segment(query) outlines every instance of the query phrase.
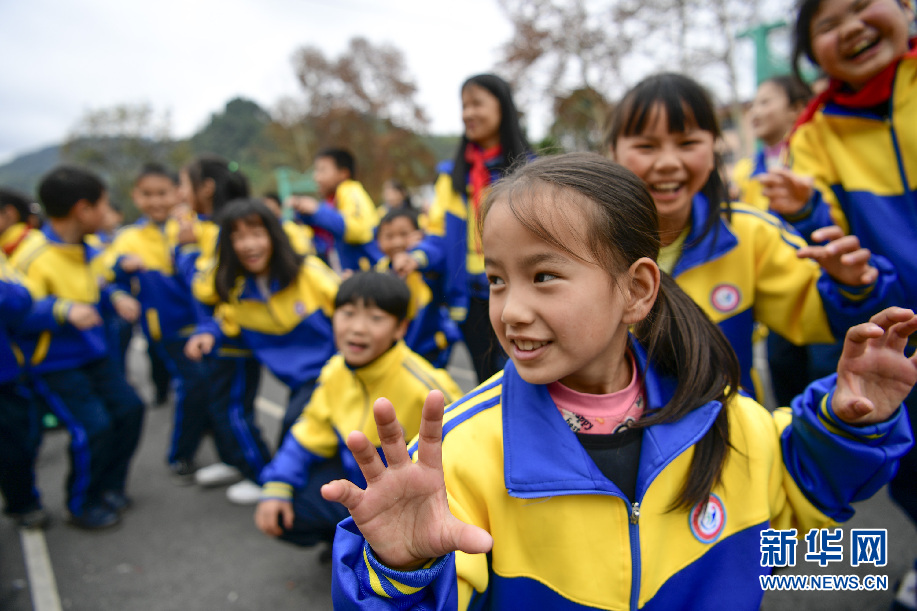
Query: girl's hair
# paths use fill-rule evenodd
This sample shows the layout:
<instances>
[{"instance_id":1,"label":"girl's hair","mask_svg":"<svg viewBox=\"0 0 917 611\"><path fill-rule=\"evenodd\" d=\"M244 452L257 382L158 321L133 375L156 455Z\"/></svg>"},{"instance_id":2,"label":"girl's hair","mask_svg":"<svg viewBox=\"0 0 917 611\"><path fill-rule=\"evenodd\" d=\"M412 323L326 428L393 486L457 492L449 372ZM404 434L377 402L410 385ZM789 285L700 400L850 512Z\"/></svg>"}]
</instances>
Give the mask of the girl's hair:
<instances>
[{"instance_id":1,"label":"girl's hair","mask_svg":"<svg viewBox=\"0 0 917 611\"><path fill-rule=\"evenodd\" d=\"M761 86L765 83L772 83L781 89L785 94L791 107L796 106L805 106L813 96L813 92L810 86L795 75L778 75L762 81Z\"/></svg>"},{"instance_id":2,"label":"girl's hair","mask_svg":"<svg viewBox=\"0 0 917 611\"><path fill-rule=\"evenodd\" d=\"M723 137L711 98L702 86L689 77L673 73L663 73L646 78L626 93L622 100L614 109L606 136L606 150L613 150L619 137L639 135L647 126L656 107L661 105L666 111L669 132L683 132L694 125L698 129L712 133L715 142ZM701 190L708 203L708 213L706 222L695 241L699 242L711 231L719 227L720 213L725 213L728 219L731 213L728 190L722 178L723 165L720 153L714 152L714 168Z\"/></svg>"},{"instance_id":3,"label":"girl's hair","mask_svg":"<svg viewBox=\"0 0 917 611\"><path fill-rule=\"evenodd\" d=\"M800 0L797 5L797 15L794 30L794 44L792 56L793 71L797 78L802 79L800 60L804 56L813 64L818 65L814 57L812 46L811 23L823 0Z\"/></svg>"},{"instance_id":4,"label":"girl's hair","mask_svg":"<svg viewBox=\"0 0 917 611\"><path fill-rule=\"evenodd\" d=\"M498 202L506 204L519 222L540 239L588 263L600 265L616 283L635 261L643 257L656 260L660 247L657 214L653 200L641 179L619 164L593 153L571 153L565 155L542 158L524 166L496 184L483 203L481 229L490 209ZM678 379L673 396L664 407L649 413L634 425L641 428L676 421L697 408L713 400L723 401L724 405L711 428L695 445L689 476L672 509L687 509L696 503L706 503L713 487L718 483L729 445L728 410L725 406L735 395L740 383L740 368L733 349L721 331L667 274L663 273L659 293L649 314L632 330L638 341L646 348L648 361L661 373ZM575 244L566 243L552 231L559 221L576 235ZM578 235L576 216L584 217L587 227L585 235ZM538 200L553 203L550 207L527 205ZM541 209L554 210L547 219L538 215ZM592 260L582 257L583 249L590 254Z\"/></svg>"},{"instance_id":5,"label":"girl's hair","mask_svg":"<svg viewBox=\"0 0 917 611\"><path fill-rule=\"evenodd\" d=\"M498 167L500 174L503 175L517 163L531 155L531 148L521 128L517 111L509 84L501 78L492 74L480 74L468 78L462 85L460 91L464 91L466 87L474 85L486 90L498 99L501 115L499 133L502 150L502 161ZM468 163L465 159L465 150L470 141L463 135L454 159L452 174L452 183L454 191L461 195L465 195L467 186Z\"/></svg>"},{"instance_id":6,"label":"girl's hair","mask_svg":"<svg viewBox=\"0 0 917 611\"><path fill-rule=\"evenodd\" d=\"M404 281L396 275L372 271L365 271L356 273L341 283L333 305L337 309L345 305L355 305L362 302L367 307L375 306L397 318L400 323L407 317L411 297L409 289Z\"/></svg>"},{"instance_id":7,"label":"girl's hair","mask_svg":"<svg viewBox=\"0 0 917 611\"><path fill-rule=\"evenodd\" d=\"M279 221L260 199L236 199L226 205L220 216L220 228L217 249L218 255L215 276L215 289L221 300L228 302L239 278L246 274L232 245L231 234L239 223L253 226L262 225L268 232L272 247L272 253L269 265L270 278L277 280L281 288L288 286L298 276L303 257L295 252Z\"/></svg>"},{"instance_id":8,"label":"girl's hair","mask_svg":"<svg viewBox=\"0 0 917 611\"><path fill-rule=\"evenodd\" d=\"M249 197L250 193L248 179L238 169L237 165L220 156L212 154L202 154L187 164L184 169L187 173L195 190L199 189L207 179L213 180L215 185L212 202L212 218L215 222L219 222L218 216L227 203L236 199Z\"/></svg>"}]
</instances>

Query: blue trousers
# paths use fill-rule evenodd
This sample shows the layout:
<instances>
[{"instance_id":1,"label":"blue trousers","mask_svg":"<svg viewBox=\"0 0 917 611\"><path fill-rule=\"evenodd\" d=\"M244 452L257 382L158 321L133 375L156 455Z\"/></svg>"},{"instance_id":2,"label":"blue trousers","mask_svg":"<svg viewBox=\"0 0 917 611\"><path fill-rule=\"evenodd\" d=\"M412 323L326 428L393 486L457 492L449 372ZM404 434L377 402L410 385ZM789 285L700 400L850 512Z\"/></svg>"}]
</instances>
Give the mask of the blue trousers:
<instances>
[{"instance_id":1,"label":"blue trousers","mask_svg":"<svg viewBox=\"0 0 917 611\"><path fill-rule=\"evenodd\" d=\"M187 358L184 353L185 338L175 338L157 343L156 347L161 349L165 354L165 362L175 383L176 393L172 435L167 460L171 463L183 460L192 463L205 433L212 428L212 420L209 409L211 393L211 359L203 359L196 362ZM226 458L221 454L219 445L217 449L221 460L227 462Z\"/></svg>"},{"instance_id":2,"label":"blue trousers","mask_svg":"<svg viewBox=\"0 0 917 611\"><path fill-rule=\"evenodd\" d=\"M332 458L313 465L309 474L309 481L304 488L294 491L293 504L295 517L292 530L284 530L279 539L300 546L309 547L324 541L330 543L333 539L337 523L349 516L348 510L341 504L326 501L321 495L320 489L325 484L337 479L348 479L339 454Z\"/></svg>"},{"instance_id":3,"label":"blue trousers","mask_svg":"<svg viewBox=\"0 0 917 611\"><path fill-rule=\"evenodd\" d=\"M5 502L4 512L10 514L20 514L39 509L41 505L38 492L35 486L35 463L41 439L40 417L29 390L22 384L16 381L0 384L0 448L0 490Z\"/></svg>"},{"instance_id":4,"label":"blue trousers","mask_svg":"<svg viewBox=\"0 0 917 611\"><path fill-rule=\"evenodd\" d=\"M46 373L35 379L35 389L70 433L70 472L67 479L67 505L72 515L79 516L87 506L101 502L102 493L109 491L124 492L130 463L140 438L144 414L144 404L127 382L114 359L109 357L96 360L75 369Z\"/></svg>"},{"instance_id":5,"label":"blue trousers","mask_svg":"<svg viewBox=\"0 0 917 611\"><path fill-rule=\"evenodd\" d=\"M263 440L260 430L255 423L255 413L254 402L257 395L261 366L253 357L225 357L215 356L205 358L208 363L211 393L209 409L215 441L221 460L239 469L247 479L258 482L260 472L270 459L270 454Z\"/></svg>"},{"instance_id":6,"label":"blue trousers","mask_svg":"<svg viewBox=\"0 0 917 611\"><path fill-rule=\"evenodd\" d=\"M891 497L904 511L909 517L914 525L917 526L917 451L913 447L905 456L900 459L898 471L889 484L889 492ZM917 390L912 390L905 402L912 431L917 431Z\"/></svg>"}]
</instances>

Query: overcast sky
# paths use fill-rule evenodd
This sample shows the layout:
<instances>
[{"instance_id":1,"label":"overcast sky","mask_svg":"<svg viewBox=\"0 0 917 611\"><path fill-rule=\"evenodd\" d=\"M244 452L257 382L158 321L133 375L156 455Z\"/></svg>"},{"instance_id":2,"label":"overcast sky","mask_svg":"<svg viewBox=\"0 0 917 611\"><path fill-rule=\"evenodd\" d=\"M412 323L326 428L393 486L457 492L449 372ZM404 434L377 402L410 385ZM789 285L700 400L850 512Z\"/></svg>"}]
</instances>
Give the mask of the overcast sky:
<instances>
[{"instance_id":1,"label":"overcast sky","mask_svg":"<svg viewBox=\"0 0 917 611\"><path fill-rule=\"evenodd\" d=\"M430 128L435 134L461 132L459 86L466 76L492 70L499 58L499 46L511 37L511 27L494 0L464 0L460 3L411 0L58 0L0 1L0 162L63 140L85 112L125 104L149 103L158 117L169 110L173 137L186 137L198 130L234 96L244 96L271 110L282 97L298 93L291 59L294 51L303 45L316 45L329 57L338 57L353 36L363 36L376 44L391 43L405 54L408 72L419 86L418 99L432 120Z\"/></svg>"}]
</instances>

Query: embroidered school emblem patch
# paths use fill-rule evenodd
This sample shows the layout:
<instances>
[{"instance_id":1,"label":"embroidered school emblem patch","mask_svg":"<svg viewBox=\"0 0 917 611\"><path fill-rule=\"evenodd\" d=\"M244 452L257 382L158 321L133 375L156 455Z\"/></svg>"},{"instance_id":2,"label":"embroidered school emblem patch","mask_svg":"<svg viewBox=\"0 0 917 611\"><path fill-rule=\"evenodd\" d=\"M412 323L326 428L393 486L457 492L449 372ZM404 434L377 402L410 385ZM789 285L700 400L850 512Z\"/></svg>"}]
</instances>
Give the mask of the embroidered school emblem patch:
<instances>
[{"instance_id":1,"label":"embroidered school emblem patch","mask_svg":"<svg viewBox=\"0 0 917 611\"><path fill-rule=\"evenodd\" d=\"M724 528L726 521L726 513L722 502L717 495L711 494L706 503L698 503L692 509L689 515L690 528L695 537L702 543L709 544L717 540Z\"/></svg>"},{"instance_id":2,"label":"embroidered school emblem patch","mask_svg":"<svg viewBox=\"0 0 917 611\"><path fill-rule=\"evenodd\" d=\"M736 285L726 284L719 284L713 288L710 298L712 306L718 311L722 313L728 313L734 311L739 305L741 301L741 293Z\"/></svg>"}]
</instances>

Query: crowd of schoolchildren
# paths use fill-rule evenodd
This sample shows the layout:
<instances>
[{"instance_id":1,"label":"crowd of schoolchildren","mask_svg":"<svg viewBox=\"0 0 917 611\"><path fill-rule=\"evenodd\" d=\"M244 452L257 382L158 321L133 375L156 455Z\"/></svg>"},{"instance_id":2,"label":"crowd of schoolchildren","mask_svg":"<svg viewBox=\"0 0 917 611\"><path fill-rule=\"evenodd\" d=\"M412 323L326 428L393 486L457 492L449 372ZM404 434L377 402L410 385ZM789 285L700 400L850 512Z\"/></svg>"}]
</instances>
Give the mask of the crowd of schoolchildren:
<instances>
[{"instance_id":1,"label":"crowd of schoolchildren","mask_svg":"<svg viewBox=\"0 0 917 611\"><path fill-rule=\"evenodd\" d=\"M883 488L917 524L917 456L913 448L917 333L917 57L913 7L905 0L802 0L796 19L796 54L820 67L826 79L817 96L795 75L762 82L749 112L761 152L727 176L716 145L722 136L711 98L693 78L668 72L647 77L623 95L609 118L603 152L537 156L527 142L507 83L491 73L470 77L460 88L464 132L454 158L438 166L432 205L421 214L402 184L389 180L378 208L362 186L350 151L321 149L312 167L319 194L253 197L238 166L216 155L200 155L177 172L151 162L138 171L131 195L143 218L111 234L107 187L94 173L62 165L42 178L37 195L46 218L40 226L29 197L0 191L0 485L7 514L25 528L49 523L34 483L41 416L50 411L70 433L69 523L90 530L112 527L133 504L127 488L130 461L142 433L145 406L124 376L125 345L136 323L174 388L174 420L166 462L176 483L227 487L231 502L256 504L254 524L266 534L302 546L328 544L323 556L333 561L333 596L340 608L528 608L757 609L764 594L758 578L774 569L760 558L766 534L792 529L800 535L850 519L853 504ZM253 417L262 366L290 389L277 443L266 443ZM445 369L456 341L467 345L480 386L464 396ZM777 410L768 413L756 400L766 391L752 364L753 343L765 335ZM917 571L901 578L894 608L917 609ZM195 457L206 435L211 435L220 462L201 467Z\"/></svg>"}]
</instances>

